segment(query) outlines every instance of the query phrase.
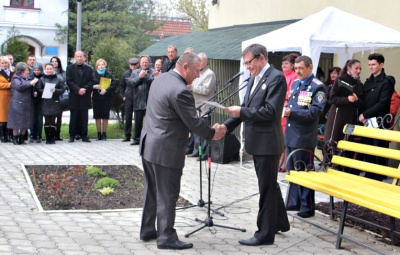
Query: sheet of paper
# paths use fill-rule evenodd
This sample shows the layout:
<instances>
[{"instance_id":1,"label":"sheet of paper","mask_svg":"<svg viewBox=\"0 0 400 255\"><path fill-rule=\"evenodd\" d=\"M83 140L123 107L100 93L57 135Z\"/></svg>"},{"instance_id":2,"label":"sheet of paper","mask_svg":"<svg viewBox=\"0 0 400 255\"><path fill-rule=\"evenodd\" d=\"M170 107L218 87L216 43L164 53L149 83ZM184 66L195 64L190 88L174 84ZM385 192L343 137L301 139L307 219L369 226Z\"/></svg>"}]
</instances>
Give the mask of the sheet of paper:
<instances>
[{"instance_id":1,"label":"sheet of paper","mask_svg":"<svg viewBox=\"0 0 400 255\"><path fill-rule=\"evenodd\" d=\"M377 122L377 118L375 117L371 118L370 117L367 121L367 127L372 128L378 128L379 126Z\"/></svg>"},{"instance_id":2,"label":"sheet of paper","mask_svg":"<svg viewBox=\"0 0 400 255\"><path fill-rule=\"evenodd\" d=\"M52 98L53 94L54 93L50 91L51 88L55 88L56 83L46 83L43 91L42 98L48 99Z\"/></svg>"},{"instance_id":3,"label":"sheet of paper","mask_svg":"<svg viewBox=\"0 0 400 255\"><path fill-rule=\"evenodd\" d=\"M216 102L206 101L204 102L202 102L211 106L212 106L223 109L227 108L226 107Z\"/></svg>"}]
</instances>

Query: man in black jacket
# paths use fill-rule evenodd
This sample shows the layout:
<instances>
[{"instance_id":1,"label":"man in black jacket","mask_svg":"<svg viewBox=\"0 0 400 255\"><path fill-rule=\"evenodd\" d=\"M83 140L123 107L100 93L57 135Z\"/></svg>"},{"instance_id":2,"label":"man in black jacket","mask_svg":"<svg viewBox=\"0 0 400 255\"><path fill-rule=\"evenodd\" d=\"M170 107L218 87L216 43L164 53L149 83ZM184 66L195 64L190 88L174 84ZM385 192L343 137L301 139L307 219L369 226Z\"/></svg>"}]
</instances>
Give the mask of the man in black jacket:
<instances>
[{"instance_id":1,"label":"man in black jacket","mask_svg":"<svg viewBox=\"0 0 400 255\"><path fill-rule=\"evenodd\" d=\"M170 45L167 49L167 56L168 58L164 63L162 67L162 73L165 73L175 68L176 62L178 58L178 52L176 46Z\"/></svg>"},{"instance_id":2,"label":"man in black jacket","mask_svg":"<svg viewBox=\"0 0 400 255\"><path fill-rule=\"evenodd\" d=\"M384 56L379 53L373 53L368 56L369 61L368 65L372 75L366 80L363 87L365 98L365 108L359 117L359 121L367 125L369 119L376 117L379 120L381 120L380 127L383 128L384 122L383 120L385 115L390 113L391 97L394 91L394 84L387 77L384 71ZM388 148L390 144L386 141L376 139L364 138L361 141L366 144ZM387 165L386 158L371 156L366 156L365 161L375 163L382 165ZM365 177L381 181L386 177L381 175L367 172Z\"/></svg>"},{"instance_id":3,"label":"man in black jacket","mask_svg":"<svg viewBox=\"0 0 400 255\"><path fill-rule=\"evenodd\" d=\"M122 77L120 83L120 94L124 102L125 116L125 128L124 126L125 138L121 141L124 142L129 142L131 137L132 122L133 108L133 90L131 87L127 86L127 81L131 76L133 71L137 69L138 68L139 60L136 58L130 58L129 61L130 69L125 72Z\"/></svg>"},{"instance_id":4,"label":"man in black jacket","mask_svg":"<svg viewBox=\"0 0 400 255\"><path fill-rule=\"evenodd\" d=\"M91 142L88 137L88 110L91 109L91 94L94 83L93 68L85 63L86 57L82 51L76 51L74 56L76 63L67 67L66 74L66 81L70 91L69 99L70 117L69 133L70 137L69 142L74 142L75 136L78 132L80 130L83 142ZM78 123L80 123L80 127L78 127Z\"/></svg>"},{"instance_id":5,"label":"man in black jacket","mask_svg":"<svg viewBox=\"0 0 400 255\"><path fill-rule=\"evenodd\" d=\"M149 92L150 86L154 79L154 70L150 66L150 57L146 55L140 57L140 68L132 72L131 77L127 81L127 86L133 89L133 96L132 103L133 101L134 120L135 124L133 141L130 145L138 145L140 141L141 130L143 126L143 122L146 112L147 101Z\"/></svg>"}]
</instances>

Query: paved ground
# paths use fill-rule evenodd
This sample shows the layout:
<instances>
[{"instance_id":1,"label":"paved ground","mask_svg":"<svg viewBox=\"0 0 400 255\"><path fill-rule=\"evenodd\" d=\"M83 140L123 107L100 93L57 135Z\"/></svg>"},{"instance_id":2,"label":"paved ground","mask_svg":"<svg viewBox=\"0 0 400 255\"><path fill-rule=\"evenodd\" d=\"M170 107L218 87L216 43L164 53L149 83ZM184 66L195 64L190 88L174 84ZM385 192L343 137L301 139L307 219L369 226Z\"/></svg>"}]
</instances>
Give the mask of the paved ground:
<instances>
[{"instance_id":1,"label":"paved ground","mask_svg":"<svg viewBox=\"0 0 400 255\"><path fill-rule=\"evenodd\" d=\"M257 182L251 164L247 164L247 169L241 167L238 162L224 165L212 164L212 208L225 207L219 210L226 216L213 215L214 224L246 228L246 233L218 227L205 228L185 239L185 234L203 225L196 222L195 218L205 219L206 215L205 208L195 207L177 212L176 227L181 240L194 243L194 249L179 251L158 250L155 241L144 243L139 240L139 230L141 215L141 210L98 212L40 212L31 193L22 170L22 165L44 164L135 164L141 167L137 146L131 146L118 140L84 142L78 141L72 144L62 141L55 145L33 144L22 146L15 146L10 143L0 144L0 254L64 254L68 255L125 254L273 254L374 254L352 243L343 242L343 249L335 250L335 237L326 232L302 222L290 216L291 230L285 233L277 234L275 244L270 246L248 247L237 244L239 239L249 238L256 229L255 222L258 207ZM186 162L182 183L181 195L195 203L199 200L199 163L190 157ZM346 228L345 232L370 245L390 254L399 254L399 248L376 242L374 236L368 233ZM327 217L317 214L313 220L336 229L338 223L330 221ZM205 201L207 182L203 171L203 188ZM326 196L318 194L318 200L327 200ZM282 184L282 191L286 194L286 186ZM284 174L279 174L280 181L284 178Z\"/></svg>"}]
</instances>

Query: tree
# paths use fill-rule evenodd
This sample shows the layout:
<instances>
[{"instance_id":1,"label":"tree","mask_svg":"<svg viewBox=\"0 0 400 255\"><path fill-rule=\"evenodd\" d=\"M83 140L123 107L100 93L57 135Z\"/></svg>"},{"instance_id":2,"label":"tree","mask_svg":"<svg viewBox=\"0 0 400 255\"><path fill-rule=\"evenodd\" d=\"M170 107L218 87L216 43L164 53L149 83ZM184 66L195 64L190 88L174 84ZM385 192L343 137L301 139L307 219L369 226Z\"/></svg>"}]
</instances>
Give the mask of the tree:
<instances>
[{"instance_id":1,"label":"tree","mask_svg":"<svg viewBox=\"0 0 400 255\"><path fill-rule=\"evenodd\" d=\"M208 30L208 4L206 0L170 0L166 3L159 0L158 4L156 5L156 9L157 15L162 16L176 16L180 18L189 18L192 20L193 28L193 32L200 32Z\"/></svg>"},{"instance_id":2,"label":"tree","mask_svg":"<svg viewBox=\"0 0 400 255\"><path fill-rule=\"evenodd\" d=\"M153 9L153 0L120 0L116 1L106 0L92 0L90 1L82 1L82 25L81 23L82 37L81 45L84 52L94 53L94 49L97 43L104 38L113 37L124 40L131 46L131 52L137 53L145 49L152 43L147 33L156 29L158 25L154 24ZM68 32L68 47L69 51L68 55L72 56L76 46L76 33L77 5L76 0L69 0L69 21L68 30L58 24L58 28L57 39L62 40Z\"/></svg>"},{"instance_id":3,"label":"tree","mask_svg":"<svg viewBox=\"0 0 400 255\"><path fill-rule=\"evenodd\" d=\"M14 25L7 33L7 39L4 44L2 52L3 52L3 54L9 53L13 55L15 64L16 63L21 62L25 62L26 60L29 55L29 45L22 40L19 36L20 34L18 30L17 30Z\"/></svg>"},{"instance_id":4,"label":"tree","mask_svg":"<svg viewBox=\"0 0 400 255\"><path fill-rule=\"evenodd\" d=\"M128 68L127 65L127 56L133 56L132 48L126 41L122 39L118 39L114 37L106 37L97 43L93 51L94 53L92 57L91 64L94 67L96 62L99 58L105 59L107 63L107 70L112 73L115 80L119 81L119 79ZM121 128L123 128L123 118L121 118L121 109L123 109L123 102L120 96L119 86L117 86L117 90L113 93L111 103L112 101L111 109L116 115L119 122Z\"/></svg>"}]
</instances>

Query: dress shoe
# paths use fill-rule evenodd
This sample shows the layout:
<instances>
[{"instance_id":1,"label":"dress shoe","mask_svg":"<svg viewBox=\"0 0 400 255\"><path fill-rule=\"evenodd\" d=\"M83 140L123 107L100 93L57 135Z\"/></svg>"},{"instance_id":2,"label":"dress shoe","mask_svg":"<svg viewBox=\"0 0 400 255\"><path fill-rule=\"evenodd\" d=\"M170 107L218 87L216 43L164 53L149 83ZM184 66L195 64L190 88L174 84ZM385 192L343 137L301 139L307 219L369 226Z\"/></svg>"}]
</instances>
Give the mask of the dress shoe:
<instances>
[{"instance_id":1,"label":"dress shoe","mask_svg":"<svg viewBox=\"0 0 400 255\"><path fill-rule=\"evenodd\" d=\"M298 212L296 215L302 218L306 218L313 217L315 213L313 212Z\"/></svg>"},{"instance_id":2,"label":"dress shoe","mask_svg":"<svg viewBox=\"0 0 400 255\"><path fill-rule=\"evenodd\" d=\"M298 211L301 209L299 207L293 206L289 206L285 209L288 211Z\"/></svg>"},{"instance_id":3,"label":"dress shoe","mask_svg":"<svg viewBox=\"0 0 400 255\"><path fill-rule=\"evenodd\" d=\"M186 149L186 154L185 152L186 155L191 154L192 154L193 150L189 149Z\"/></svg>"},{"instance_id":4,"label":"dress shoe","mask_svg":"<svg viewBox=\"0 0 400 255\"><path fill-rule=\"evenodd\" d=\"M69 143L73 143L75 139L73 138L75 137L70 137L68 141Z\"/></svg>"},{"instance_id":5,"label":"dress shoe","mask_svg":"<svg viewBox=\"0 0 400 255\"><path fill-rule=\"evenodd\" d=\"M130 142L130 137L126 137L121 141L124 142Z\"/></svg>"},{"instance_id":6,"label":"dress shoe","mask_svg":"<svg viewBox=\"0 0 400 255\"><path fill-rule=\"evenodd\" d=\"M138 141L134 141L129 145L139 145L140 142Z\"/></svg>"},{"instance_id":7,"label":"dress shoe","mask_svg":"<svg viewBox=\"0 0 400 255\"><path fill-rule=\"evenodd\" d=\"M255 237L254 236L248 239L242 240L237 241L240 243L240 244L250 246L255 246L271 244L273 243L267 243L260 241Z\"/></svg>"},{"instance_id":8,"label":"dress shoe","mask_svg":"<svg viewBox=\"0 0 400 255\"><path fill-rule=\"evenodd\" d=\"M91 142L91 140L87 137L82 137L82 142Z\"/></svg>"},{"instance_id":9,"label":"dress shoe","mask_svg":"<svg viewBox=\"0 0 400 255\"><path fill-rule=\"evenodd\" d=\"M207 160L207 155L203 154L201 157L202 162L203 161ZM200 161L200 157L199 156L196 160L196 161Z\"/></svg>"},{"instance_id":10,"label":"dress shoe","mask_svg":"<svg viewBox=\"0 0 400 255\"><path fill-rule=\"evenodd\" d=\"M177 250L188 249L193 247L193 244L191 243L187 243L179 241L181 240L177 240L166 244L161 245L157 245L157 248L160 249L168 249Z\"/></svg>"},{"instance_id":11,"label":"dress shoe","mask_svg":"<svg viewBox=\"0 0 400 255\"><path fill-rule=\"evenodd\" d=\"M147 236L140 236L140 240L144 241L145 242L152 240L153 240L157 239L157 233L152 233L154 234L151 234Z\"/></svg>"}]
</instances>

